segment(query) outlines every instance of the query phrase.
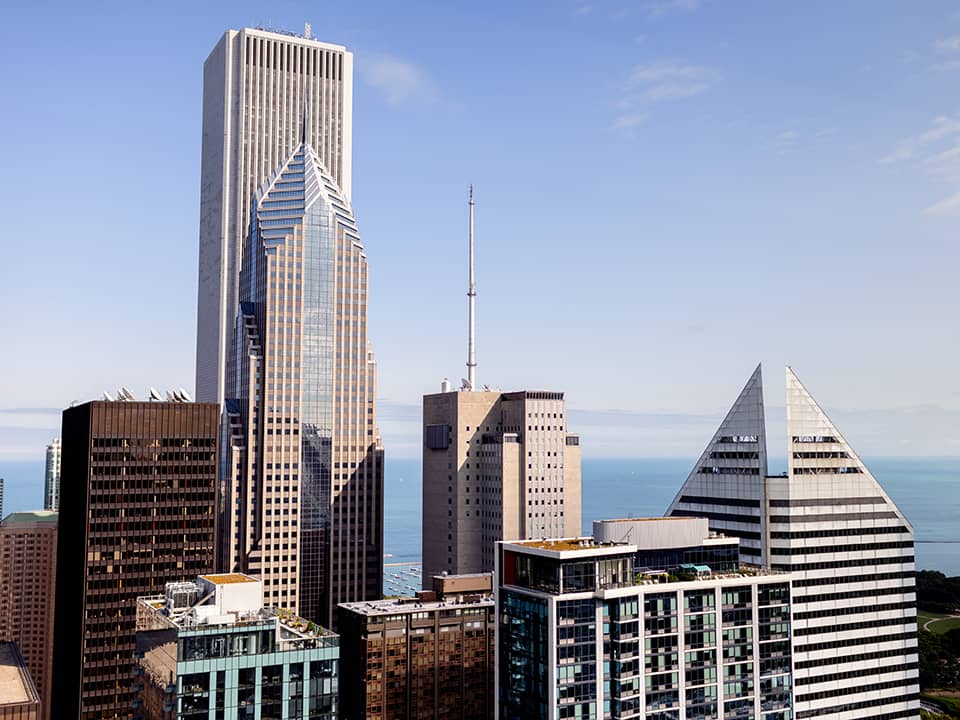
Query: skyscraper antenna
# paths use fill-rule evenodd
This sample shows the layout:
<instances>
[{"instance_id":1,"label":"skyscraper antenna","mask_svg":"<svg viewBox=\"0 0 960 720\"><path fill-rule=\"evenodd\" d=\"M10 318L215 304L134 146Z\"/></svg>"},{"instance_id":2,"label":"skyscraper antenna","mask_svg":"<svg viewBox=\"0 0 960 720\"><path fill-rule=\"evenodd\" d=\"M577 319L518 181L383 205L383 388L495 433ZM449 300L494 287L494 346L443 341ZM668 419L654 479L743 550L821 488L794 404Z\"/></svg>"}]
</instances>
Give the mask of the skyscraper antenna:
<instances>
[{"instance_id":1,"label":"skyscraper antenna","mask_svg":"<svg viewBox=\"0 0 960 720\"><path fill-rule=\"evenodd\" d=\"M474 259L474 209L473 188L472 183L469 188L469 268L468 313L469 320L468 335L467 384L467 390L475 390L477 386L476 381L476 372L475 313L476 295Z\"/></svg>"}]
</instances>

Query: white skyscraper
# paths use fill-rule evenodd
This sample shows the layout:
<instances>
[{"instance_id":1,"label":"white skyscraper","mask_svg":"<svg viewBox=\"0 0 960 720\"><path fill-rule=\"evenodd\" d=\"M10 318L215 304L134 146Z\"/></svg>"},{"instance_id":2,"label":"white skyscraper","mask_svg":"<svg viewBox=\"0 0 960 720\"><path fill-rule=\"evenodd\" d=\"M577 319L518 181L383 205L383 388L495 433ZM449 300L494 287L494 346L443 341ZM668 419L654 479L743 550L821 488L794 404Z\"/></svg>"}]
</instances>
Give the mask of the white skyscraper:
<instances>
[{"instance_id":1,"label":"white skyscraper","mask_svg":"<svg viewBox=\"0 0 960 720\"><path fill-rule=\"evenodd\" d=\"M46 448L44 494L44 510L55 511L59 510L60 488L61 447L60 438L54 438Z\"/></svg>"},{"instance_id":2,"label":"white skyscraper","mask_svg":"<svg viewBox=\"0 0 960 720\"><path fill-rule=\"evenodd\" d=\"M342 46L315 41L310 37L247 28L227 31L205 61L204 75L197 334L196 395L199 401L222 402L230 393L224 391L237 311L239 271L254 193L300 144L304 116L311 125L308 132L314 150L349 203L351 195L352 127L352 54Z\"/></svg>"},{"instance_id":3,"label":"white skyscraper","mask_svg":"<svg viewBox=\"0 0 960 720\"><path fill-rule=\"evenodd\" d=\"M793 575L794 704L796 720L811 718L894 720L919 717L914 535L911 525L792 371L786 369L788 473L769 477L767 470L761 374L758 367L671 505L667 515L708 517L711 529L740 537L742 558Z\"/></svg>"}]
</instances>

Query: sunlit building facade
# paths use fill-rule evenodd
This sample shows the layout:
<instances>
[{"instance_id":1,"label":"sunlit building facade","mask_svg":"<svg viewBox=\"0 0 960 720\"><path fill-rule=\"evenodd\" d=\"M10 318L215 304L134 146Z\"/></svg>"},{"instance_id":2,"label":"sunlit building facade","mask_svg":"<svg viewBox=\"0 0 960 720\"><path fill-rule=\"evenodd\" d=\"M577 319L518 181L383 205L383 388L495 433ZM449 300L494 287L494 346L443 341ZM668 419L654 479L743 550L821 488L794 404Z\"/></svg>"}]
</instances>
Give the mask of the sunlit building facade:
<instances>
[{"instance_id":1,"label":"sunlit building facade","mask_svg":"<svg viewBox=\"0 0 960 720\"><path fill-rule=\"evenodd\" d=\"M723 572L706 565L651 567L648 561L659 547L641 525L634 524L636 543L600 541L595 537L500 543L497 567L497 719L502 720L624 720L628 719L663 720L792 720L791 575L732 567ZM700 540L701 552L715 552Z\"/></svg>"},{"instance_id":2,"label":"sunlit building facade","mask_svg":"<svg viewBox=\"0 0 960 720\"><path fill-rule=\"evenodd\" d=\"M196 395L199 401L221 402L230 394L225 392L240 294L238 281L247 234L251 226L251 197L300 144L305 107L313 149L347 200L351 197L353 57L343 46L316 41L307 27L302 35L250 27L226 32L208 56L203 69L203 114L201 163L196 381Z\"/></svg>"},{"instance_id":3,"label":"sunlit building facade","mask_svg":"<svg viewBox=\"0 0 960 720\"><path fill-rule=\"evenodd\" d=\"M264 603L286 607L330 628L337 603L380 598L383 566L383 452L376 424L375 389L376 367L367 337L367 261L350 205L307 137L309 120L301 140L253 197L253 217L240 276L241 296L226 399L224 468L219 568L258 575L264 582Z\"/></svg>"},{"instance_id":4,"label":"sunlit building facade","mask_svg":"<svg viewBox=\"0 0 960 720\"><path fill-rule=\"evenodd\" d=\"M919 668L916 611L914 528L790 368L786 368L787 472L773 477L768 472L761 372L758 366L668 510L670 516L708 517L710 529L741 538L743 558L773 570L788 571L794 576L795 717L799 720L814 718L894 720L919 717Z\"/></svg>"}]
</instances>

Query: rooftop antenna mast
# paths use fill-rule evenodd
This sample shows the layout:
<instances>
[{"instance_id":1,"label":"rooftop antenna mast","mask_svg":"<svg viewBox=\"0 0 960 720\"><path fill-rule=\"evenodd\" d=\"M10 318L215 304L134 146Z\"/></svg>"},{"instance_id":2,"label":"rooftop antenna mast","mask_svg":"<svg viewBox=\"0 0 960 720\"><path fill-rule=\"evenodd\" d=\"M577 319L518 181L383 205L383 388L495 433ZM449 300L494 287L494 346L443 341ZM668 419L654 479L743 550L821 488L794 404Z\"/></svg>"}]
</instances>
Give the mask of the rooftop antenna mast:
<instances>
[{"instance_id":1,"label":"rooftop antenna mast","mask_svg":"<svg viewBox=\"0 0 960 720\"><path fill-rule=\"evenodd\" d=\"M468 315L469 319L468 336L467 382L467 390L475 390L477 386L476 381L476 370L477 366L475 344L475 315L476 295L474 257L474 209L473 188L472 183L469 188L469 275L468 302Z\"/></svg>"}]
</instances>

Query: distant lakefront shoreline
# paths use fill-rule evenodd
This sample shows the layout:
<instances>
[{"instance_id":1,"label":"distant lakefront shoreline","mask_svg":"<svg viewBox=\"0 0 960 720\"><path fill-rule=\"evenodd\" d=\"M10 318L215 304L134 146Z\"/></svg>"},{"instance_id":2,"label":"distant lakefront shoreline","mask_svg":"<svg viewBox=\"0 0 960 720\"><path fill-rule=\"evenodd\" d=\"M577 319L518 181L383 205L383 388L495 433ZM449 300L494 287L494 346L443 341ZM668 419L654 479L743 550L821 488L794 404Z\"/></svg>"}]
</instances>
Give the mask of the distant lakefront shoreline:
<instances>
[{"instance_id":1,"label":"distant lakefront shoreline","mask_svg":"<svg viewBox=\"0 0 960 720\"><path fill-rule=\"evenodd\" d=\"M872 473L913 525L916 538L917 569L939 570L949 576L960 576L960 458L876 458L864 460ZM590 534L593 520L620 517L643 517L662 516L696 462L696 458L584 458L582 465L582 524L584 533ZM386 462L385 551L391 556L387 562L408 563L420 560L421 463L418 459L390 459L388 454ZM770 473L786 472L787 458L770 458Z\"/></svg>"},{"instance_id":2,"label":"distant lakefront shoreline","mask_svg":"<svg viewBox=\"0 0 960 720\"><path fill-rule=\"evenodd\" d=\"M877 458L865 460L867 466L915 527L917 569L939 570L949 576L960 576L960 458ZM697 459L671 458L584 458L582 465L583 500L582 507L583 531L589 534L593 520L616 517L662 516ZM419 459L390 458L389 451L386 458L385 549L390 563L411 563L419 560L421 551L421 464ZM43 462L41 458L34 462L0 462L0 476L5 478L3 513L42 508ZM786 458L770 458L770 473L786 471Z\"/></svg>"}]
</instances>

